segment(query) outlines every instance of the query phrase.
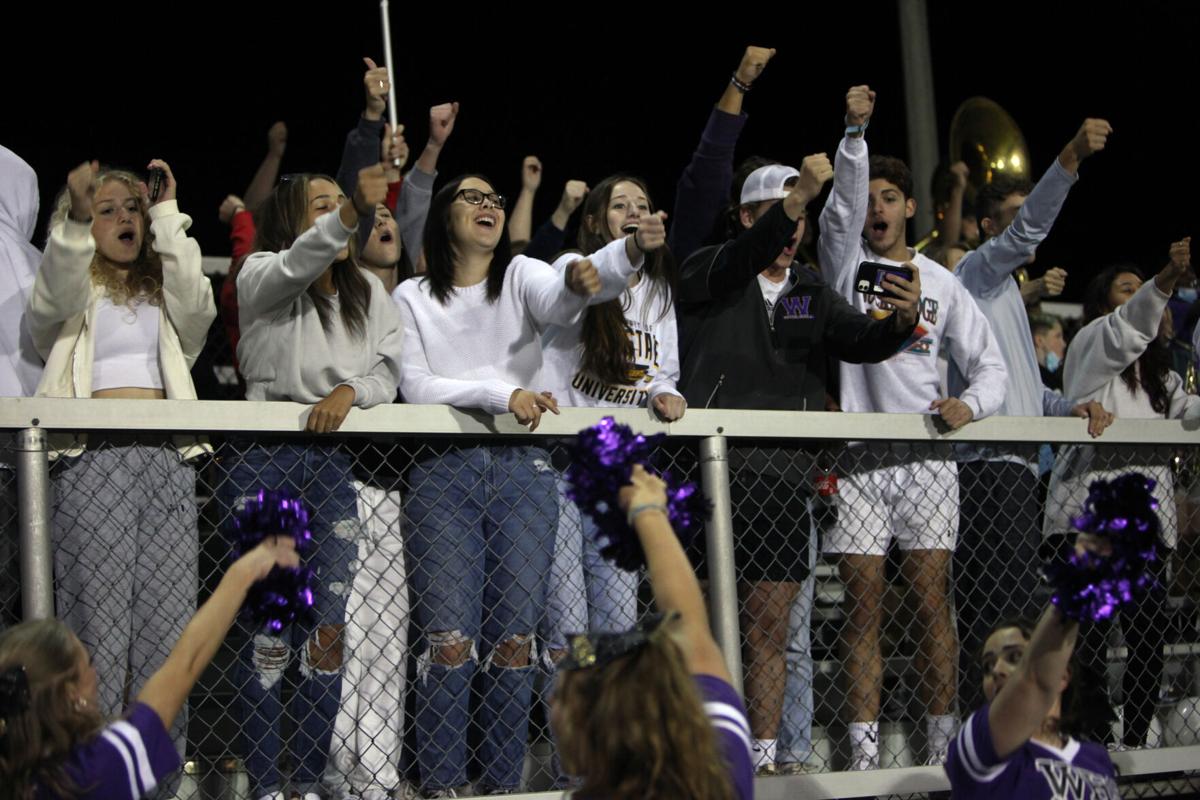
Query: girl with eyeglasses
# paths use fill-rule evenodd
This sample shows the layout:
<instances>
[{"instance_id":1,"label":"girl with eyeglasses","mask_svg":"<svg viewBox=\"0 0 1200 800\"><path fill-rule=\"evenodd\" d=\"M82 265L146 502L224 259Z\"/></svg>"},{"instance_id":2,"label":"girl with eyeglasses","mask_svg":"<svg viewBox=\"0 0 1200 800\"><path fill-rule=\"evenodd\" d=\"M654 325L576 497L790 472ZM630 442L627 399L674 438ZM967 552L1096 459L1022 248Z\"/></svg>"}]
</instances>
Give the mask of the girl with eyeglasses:
<instances>
[{"instance_id":1,"label":"girl with eyeglasses","mask_svg":"<svg viewBox=\"0 0 1200 800\"><path fill-rule=\"evenodd\" d=\"M473 678L480 693L476 713L482 732L480 789L489 793L513 791L520 784L534 679L535 648L533 636L542 613L558 515L555 475L545 449L531 445L481 446L446 444L419 459L411 471L405 512L412 525L406 543L419 637L416 724L421 781L427 796L450 796L467 781L467 733ZM636 268L622 239L559 273L544 262L512 254L505 224L505 203L485 177L469 174L448 183L433 198L424 236L425 276L402 283L396 293L405 330L400 391L409 403L443 403L499 415L512 412L519 423L535 430L543 412L557 413L557 400L537 382L543 363L542 336L550 325L580 325L586 305L619 295Z\"/></svg>"},{"instance_id":2,"label":"girl with eyeglasses","mask_svg":"<svg viewBox=\"0 0 1200 800\"><path fill-rule=\"evenodd\" d=\"M237 348L249 401L294 401L312 406L304 428L315 435L337 431L352 407L368 408L394 400L400 371L401 331L397 312L380 280L359 266L355 236L359 222L385 198L388 186L381 165L361 169L352 199L347 199L332 178L315 174L286 175L257 211L256 251L248 256L237 277L241 337ZM317 799L340 701L346 597L361 531L349 457L334 443L267 442L231 443L218 496L230 511L263 488L298 494L310 510L314 547L307 563L317 574L311 623L295 623L278 634L250 631L240 658L237 680L249 753L246 760L252 798L283 800L288 782L292 791L306 800ZM288 711L296 726L291 746L293 773L287 782L280 772L282 707L281 682L295 650L299 652L300 682Z\"/></svg>"}]
</instances>

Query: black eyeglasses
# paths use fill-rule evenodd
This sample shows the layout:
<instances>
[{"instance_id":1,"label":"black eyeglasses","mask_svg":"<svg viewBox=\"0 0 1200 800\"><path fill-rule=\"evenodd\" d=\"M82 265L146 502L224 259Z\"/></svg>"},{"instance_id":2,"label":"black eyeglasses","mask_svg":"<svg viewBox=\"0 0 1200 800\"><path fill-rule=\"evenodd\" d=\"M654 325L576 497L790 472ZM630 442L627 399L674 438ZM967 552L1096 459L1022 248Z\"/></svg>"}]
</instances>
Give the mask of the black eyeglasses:
<instances>
[{"instance_id":1,"label":"black eyeglasses","mask_svg":"<svg viewBox=\"0 0 1200 800\"><path fill-rule=\"evenodd\" d=\"M461 198L466 202L473 205L482 205L485 199L490 201L494 207L502 210L505 209L506 199L504 196L494 193L486 193L480 190L467 188L469 189L461 189L455 194L455 199Z\"/></svg>"}]
</instances>

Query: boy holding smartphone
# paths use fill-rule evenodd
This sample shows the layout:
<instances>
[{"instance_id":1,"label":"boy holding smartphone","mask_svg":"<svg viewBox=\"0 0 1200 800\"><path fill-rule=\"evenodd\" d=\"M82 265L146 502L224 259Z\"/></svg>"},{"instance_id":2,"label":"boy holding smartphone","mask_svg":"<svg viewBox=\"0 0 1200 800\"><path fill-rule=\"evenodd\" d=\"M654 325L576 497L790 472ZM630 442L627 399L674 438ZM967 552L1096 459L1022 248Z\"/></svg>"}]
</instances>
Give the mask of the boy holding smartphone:
<instances>
[{"instance_id":1,"label":"boy holding smartphone","mask_svg":"<svg viewBox=\"0 0 1200 800\"><path fill-rule=\"evenodd\" d=\"M857 309L879 318L892 313L887 296L857 292L857 275L862 261L907 267L920 274L922 289L917 328L898 353L880 364L841 363L841 408L849 412L936 413L952 431L995 412L1004 398L1006 371L999 345L986 319L961 283L941 266L908 248L905 222L915 214L911 173L900 159L869 155L864 136L876 96L867 86L855 86L847 93L846 130L835 159L833 187L820 218L819 260L824 278ZM847 602L842 652L846 677L852 769L871 769L879 766L878 725L883 668L879 635L887 549L893 537L902 553L901 570L917 601L917 668L921 677L919 692L926 705L927 762L941 764L958 720L954 716L956 644L948 593L950 565L959 525L957 467L949 454L909 444L876 445L848 447L839 473L844 477L837 499L839 522L825 544L825 553L837 554ZM942 347L968 382L958 397L946 397L936 359Z\"/></svg>"}]
</instances>

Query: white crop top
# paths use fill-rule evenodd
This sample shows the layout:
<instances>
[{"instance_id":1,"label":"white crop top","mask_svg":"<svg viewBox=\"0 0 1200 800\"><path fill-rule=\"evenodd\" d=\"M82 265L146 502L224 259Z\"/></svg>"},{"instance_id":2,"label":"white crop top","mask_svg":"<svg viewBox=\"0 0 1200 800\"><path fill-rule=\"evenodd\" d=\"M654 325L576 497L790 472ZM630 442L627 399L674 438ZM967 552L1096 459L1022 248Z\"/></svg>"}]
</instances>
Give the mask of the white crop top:
<instances>
[{"instance_id":1,"label":"white crop top","mask_svg":"<svg viewBox=\"0 0 1200 800\"><path fill-rule=\"evenodd\" d=\"M158 355L159 330L161 318L161 309L140 298L133 304L114 305L109 297L103 296L97 303L94 318L94 349L92 391L123 387L162 389L163 384Z\"/></svg>"}]
</instances>

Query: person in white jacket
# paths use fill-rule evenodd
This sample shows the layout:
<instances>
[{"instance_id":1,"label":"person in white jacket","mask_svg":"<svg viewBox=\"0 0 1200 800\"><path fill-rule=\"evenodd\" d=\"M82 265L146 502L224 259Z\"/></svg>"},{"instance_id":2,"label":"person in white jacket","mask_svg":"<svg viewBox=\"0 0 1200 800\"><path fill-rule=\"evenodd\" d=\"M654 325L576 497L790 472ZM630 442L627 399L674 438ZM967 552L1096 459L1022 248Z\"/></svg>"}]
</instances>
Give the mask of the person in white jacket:
<instances>
[{"instance_id":1,"label":"person in white jacket","mask_svg":"<svg viewBox=\"0 0 1200 800\"><path fill-rule=\"evenodd\" d=\"M147 168L163 170L160 194L152 200L141 177L125 171L101 170L97 162L83 163L71 171L50 220L50 235L28 304L27 317L33 342L47 362L36 394L47 397L130 399L196 399L189 371L201 350L216 312L211 285L202 273L200 246L186 234L192 219L178 211L175 179L167 163L154 159ZM194 470L186 458L203 451L193 446L178 450L162 437L92 437L85 451L76 440L55 466L53 516L57 615L70 625L92 653L99 677L99 700L104 714L119 715L165 658L195 609L198 586L198 533ZM178 716L171 734L182 755L185 740L186 716Z\"/></svg>"},{"instance_id":2,"label":"person in white jacket","mask_svg":"<svg viewBox=\"0 0 1200 800\"><path fill-rule=\"evenodd\" d=\"M481 787L485 792L510 791L520 786L537 657L534 638L543 610L558 517L555 474L545 449L529 445L477 446L446 444L419 458L411 470L405 512L411 526L406 541L417 630L423 642L416 686L417 758L426 795L450 796L467 781L467 728L477 661L480 695L477 717L484 734L478 757L483 769ZM549 264L522 256L511 259L503 201L485 177L467 175L450 182L434 196L424 236L427 275L401 284L394 294L405 327L400 389L405 402L449 404L496 414L511 412L533 430L545 411L557 412L557 400L538 383L543 363L542 337L549 326L579 324L589 298L598 303L623 293L644 252L658 248L666 239L660 224L652 242L648 229L623 237L558 273Z\"/></svg>"},{"instance_id":3,"label":"person in white jacket","mask_svg":"<svg viewBox=\"0 0 1200 800\"><path fill-rule=\"evenodd\" d=\"M331 177L311 174L287 175L257 211L256 251L248 256L236 279L241 336L237 350L249 401L293 401L311 405L304 428L315 435L337 431L353 407L368 408L394 400L400 372L401 328L396 310L379 279L359 266L355 234L360 220L385 198L387 186L381 165L361 169L353 199L347 199ZM250 630L239 661L238 686L245 717L244 733L249 745L246 763L252 798L287 798L288 787L306 800L318 798L340 701L345 645L346 602L362 532L349 457L334 443L265 442L260 438L254 442L232 442L223 463L224 477L216 492L225 509L233 510L260 490L281 490L300 496L309 510L314 547L305 562L317 573L311 620L289 626L277 633ZM298 650L301 681L288 710L295 726L292 775L280 773L282 705L281 682L293 655Z\"/></svg>"},{"instance_id":4,"label":"person in white jacket","mask_svg":"<svg viewBox=\"0 0 1200 800\"><path fill-rule=\"evenodd\" d=\"M33 345L25 319L25 310L42 254L31 242L36 228L39 205L38 178L32 167L11 150L0 145L0 397L30 397L35 393L42 369L42 362ZM20 620L20 578L18 560L18 530L15 468L11 465L13 436L6 432L0 438L0 513L5 521L0 526L0 580L9 588L0 592L0 628Z\"/></svg>"},{"instance_id":5,"label":"person in white jacket","mask_svg":"<svg viewBox=\"0 0 1200 800\"><path fill-rule=\"evenodd\" d=\"M875 93L865 86L852 87L847 96L846 133L835 156L833 188L820 218L819 263L825 279L858 310L877 316L892 313L885 299L856 292L855 277L861 261L905 266L920 273L922 289L918 323L911 340L894 356L878 364L841 363L840 406L848 412L935 413L952 430L996 412L1005 394L1006 368L991 326L965 288L950 272L906 246L906 222L915 212L911 173L899 159L868 155L864 134L873 110ZM825 552L840 556L839 569L846 588L846 619L842 647L848 697L852 768L863 769L878 767L878 720L883 669L879 635L886 549L893 538L903 554L901 569L916 602L917 667L921 677L919 690L927 710L927 761L940 764L957 723L954 716L956 644L948 593L950 564L959 525L957 469L949 454L915 446L877 444L848 447L839 469L846 477L837 496L838 524L824 544ZM937 356L944 348L967 380L959 395L943 396Z\"/></svg>"},{"instance_id":6,"label":"person in white jacket","mask_svg":"<svg viewBox=\"0 0 1200 800\"><path fill-rule=\"evenodd\" d=\"M1119 419L1174 419L1200 417L1200 397L1186 393L1179 375L1171 370L1164 325L1168 301L1178 281L1190 272L1190 237L1171 244L1168 264L1151 280L1144 281L1137 267L1119 265L1106 269L1092 280L1085 296L1085 325L1070 342L1064 365L1064 389L1073 399L1098 401ZM1043 527L1045 536L1071 531L1070 513L1086 499L1091 482L1135 470L1155 480L1163 540L1173 550L1178 540L1178 524L1173 473L1166 453L1156 448L1099 449L1089 445L1070 445L1059 451L1051 476ZM1133 613L1122 618L1122 627L1129 654L1124 675L1124 746L1143 747L1155 708L1163 665L1163 645L1167 622L1163 592L1151 594ZM1107 625L1084 637L1080 657L1105 664Z\"/></svg>"}]
</instances>

